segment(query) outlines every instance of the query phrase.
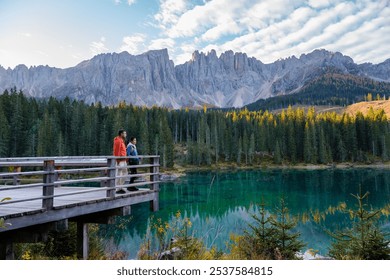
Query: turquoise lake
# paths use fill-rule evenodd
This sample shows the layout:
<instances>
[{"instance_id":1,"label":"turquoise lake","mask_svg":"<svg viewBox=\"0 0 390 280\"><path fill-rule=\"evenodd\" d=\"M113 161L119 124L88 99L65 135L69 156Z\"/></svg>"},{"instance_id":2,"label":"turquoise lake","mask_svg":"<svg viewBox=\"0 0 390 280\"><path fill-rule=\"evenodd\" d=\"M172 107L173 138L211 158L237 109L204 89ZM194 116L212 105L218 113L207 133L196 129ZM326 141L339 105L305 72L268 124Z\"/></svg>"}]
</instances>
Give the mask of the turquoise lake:
<instances>
[{"instance_id":1,"label":"turquoise lake","mask_svg":"<svg viewBox=\"0 0 390 280\"><path fill-rule=\"evenodd\" d=\"M356 206L356 199L350 195L358 193L360 184L363 191L370 191L367 204L375 208L382 207L390 203L390 170L380 169L351 169L303 170L294 170L262 169L262 170L191 172L174 182L162 183L160 187L160 211L153 213L148 209L150 204L146 203L132 207L132 216L118 218L116 225L101 225L100 232L110 250L118 250L126 252L129 259L136 258L139 247L145 235L149 218L153 216L168 222L178 210L185 216L191 219L194 235L201 238L207 247L215 246L222 251L227 251L226 244L231 233L241 234L253 220L250 215L257 211L257 205L263 197L269 211L273 212L273 208L278 205L279 197L284 196L291 214L301 216L318 210L323 213L331 206L336 206L342 202L346 203L348 207ZM342 214L326 215L326 220L318 224L310 220L306 222L299 222L297 229L301 234L301 239L307 244L305 249L313 248L321 254L326 256L331 239L324 229L333 230L350 225L350 220L348 216ZM383 229L390 231L390 225L388 217L380 221Z\"/></svg>"}]
</instances>

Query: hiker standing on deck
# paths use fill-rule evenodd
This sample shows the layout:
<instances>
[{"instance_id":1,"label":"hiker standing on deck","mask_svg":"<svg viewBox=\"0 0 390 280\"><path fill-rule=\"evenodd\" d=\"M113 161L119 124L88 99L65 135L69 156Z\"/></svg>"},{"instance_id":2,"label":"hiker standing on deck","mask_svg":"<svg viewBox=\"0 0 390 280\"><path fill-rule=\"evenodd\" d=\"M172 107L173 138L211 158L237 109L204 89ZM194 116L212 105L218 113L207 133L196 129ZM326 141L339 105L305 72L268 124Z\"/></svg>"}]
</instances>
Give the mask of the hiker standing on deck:
<instances>
[{"instance_id":1,"label":"hiker standing on deck","mask_svg":"<svg viewBox=\"0 0 390 280\"><path fill-rule=\"evenodd\" d=\"M130 140L130 141L127 147L127 156L131 156L136 158L130 158L129 160L129 164L132 165L138 165L140 159L136 156L138 156L138 154L136 146L137 140L135 137L131 137ZM131 175L133 175L137 174L137 169L135 168L130 168ZM130 191L135 191L139 189L131 185L131 187L127 188ZM130 180L130 184L134 183L136 177L131 177Z\"/></svg>"},{"instance_id":2,"label":"hiker standing on deck","mask_svg":"<svg viewBox=\"0 0 390 280\"><path fill-rule=\"evenodd\" d=\"M114 138L113 151L113 155L119 157L126 157L126 149L125 142L127 134L125 130L121 129L118 132L118 136ZM124 176L128 175L127 164L126 159L117 159L116 164L116 165L118 169L116 169L116 176ZM120 178L116 179L116 185L124 185L125 181L126 178ZM116 193L121 194L127 193L126 192L123 188L119 188L116 192Z\"/></svg>"}]
</instances>

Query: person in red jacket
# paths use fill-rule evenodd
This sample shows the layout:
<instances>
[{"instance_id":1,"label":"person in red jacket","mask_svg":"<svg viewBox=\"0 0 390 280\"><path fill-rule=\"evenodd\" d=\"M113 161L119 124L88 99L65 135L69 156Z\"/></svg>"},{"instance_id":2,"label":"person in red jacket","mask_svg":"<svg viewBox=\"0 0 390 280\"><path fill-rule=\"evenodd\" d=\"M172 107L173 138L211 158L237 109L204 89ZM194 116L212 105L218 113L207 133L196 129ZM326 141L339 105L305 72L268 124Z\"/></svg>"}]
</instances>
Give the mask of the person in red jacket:
<instances>
[{"instance_id":1,"label":"person in red jacket","mask_svg":"<svg viewBox=\"0 0 390 280\"><path fill-rule=\"evenodd\" d=\"M119 157L126 157L126 149L125 142L127 134L125 130L121 129L118 132L118 137L117 135L114 139L113 150L113 155ZM128 175L127 164L127 163L126 159L117 159L117 165L118 169L116 171L116 176L124 176ZM125 181L126 178L120 178L116 179L116 185L124 185ZM123 188L119 188L116 192L116 193L121 194L127 193L126 192Z\"/></svg>"}]
</instances>

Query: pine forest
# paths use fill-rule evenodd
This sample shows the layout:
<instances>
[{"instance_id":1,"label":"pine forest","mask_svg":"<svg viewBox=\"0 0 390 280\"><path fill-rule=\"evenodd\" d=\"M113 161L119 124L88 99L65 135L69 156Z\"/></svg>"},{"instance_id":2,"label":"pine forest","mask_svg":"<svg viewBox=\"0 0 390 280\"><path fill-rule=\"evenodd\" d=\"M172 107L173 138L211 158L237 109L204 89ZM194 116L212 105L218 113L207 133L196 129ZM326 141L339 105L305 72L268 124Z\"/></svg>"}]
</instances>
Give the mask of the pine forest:
<instances>
[{"instance_id":1,"label":"pine forest","mask_svg":"<svg viewBox=\"0 0 390 280\"><path fill-rule=\"evenodd\" d=\"M0 157L34 156L59 156L108 155L112 154L112 139L116 136L118 129L123 128L128 131L128 135L137 137L140 154L160 154L162 167L172 167L174 163L186 165L208 165L230 163L241 165L296 163L325 164L336 162L371 162L375 160L387 160L390 154L390 132L387 117L383 110L370 110L365 116L359 112L355 115L339 114L332 112L316 114L314 108L304 109L290 107L277 114L266 111L250 111L246 109L225 111L208 109L198 110L172 110L158 107L148 108L136 107L122 103L114 107L104 107L100 104L87 105L83 102L68 99L60 100L53 99L43 100L28 98L20 91L13 89L0 95Z\"/></svg>"}]
</instances>

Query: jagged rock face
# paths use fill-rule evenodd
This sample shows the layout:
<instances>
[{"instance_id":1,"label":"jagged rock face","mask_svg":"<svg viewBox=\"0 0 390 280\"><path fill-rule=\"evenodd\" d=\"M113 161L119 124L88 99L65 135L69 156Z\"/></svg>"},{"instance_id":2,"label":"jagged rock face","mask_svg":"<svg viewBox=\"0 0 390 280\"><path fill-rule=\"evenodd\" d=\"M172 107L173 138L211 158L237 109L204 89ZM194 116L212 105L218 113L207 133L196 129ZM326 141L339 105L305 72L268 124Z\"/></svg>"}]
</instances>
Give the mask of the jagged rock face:
<instances>
[{"instance_id":1,"label":"jagged rock face","mask_svg":"<svg viewBox=\"0 0 390 280\"><path fill-rule=\"evenodd\" d=\"M206 55L203 53L195 52L191 60L181 65L176 66L176 76L179 82L185 90L189 91L196 97L196 101L200 104L204 103L213 105L218 107L235 106L241 106L257 98L263 84L266 83L266 79L262 74L262 63L254 58L248 58L246 54L238 53L235 54L231 51L223 53L219 59L213 51Z\"/></svg>"},{"instance_id":2,"label":"jagged rock face","mask_svg":"<svg viewBox=\"0 0 390 280\"><path fill-rule=\"evenodd\" d=\"M234 53L230 51L223 53L218 57L214 51L204 54L197 51L193 53L192 59L184 64L175 66L169 58L168 51L165 49L148 52L134 56L126 52L109 54L102 54L81 63L74 67L63 69L41 66L28 68L22 64L12 70L0 67L0 88L1 92L8 88L15 87L22 90L28 95L41 98L52 96L59 98L69 97L91 103L100 102L105 105L116 104L120 101L142 106L151 106L155 105L175 108L201 106L205 104L218 107L240 107L260 99L282 94L288 94L298 91L305 83L329 71L369 77L376 80L390 82L390 59L380 64L375 65L368 63L358 65L354 63L352 59L339 53L333 53L323 50L316 50L308 54L277 61L270 64L264 64L255 58L250 58L244 53Z\"/></svg>"}]
</instances>

